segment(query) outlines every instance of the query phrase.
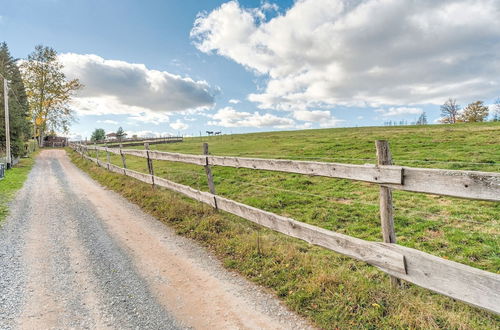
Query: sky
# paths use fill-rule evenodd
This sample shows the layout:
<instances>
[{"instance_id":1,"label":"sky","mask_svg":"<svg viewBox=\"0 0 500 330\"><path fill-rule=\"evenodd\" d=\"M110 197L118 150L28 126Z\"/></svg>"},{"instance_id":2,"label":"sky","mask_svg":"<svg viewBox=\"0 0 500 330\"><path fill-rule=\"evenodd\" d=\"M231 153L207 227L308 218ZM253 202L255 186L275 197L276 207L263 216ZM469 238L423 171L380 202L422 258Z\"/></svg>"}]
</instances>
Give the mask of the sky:
<instances>
[{"instance_id":1,"label":"sky","mask_svg":"<svg viewBox=\"0 0 500 330\"><path fill-rule=\"evenodd\" d=\"M490 105L500 96L500 0L417 1L405 0L300 0L296 1L134 0L0 0L0 41L6 41L14 58L25 58L39 43L57 50L67 78L79 78L85 86L72 101L77 120L71 127L70 136L75 139L89 137L96 127L113 133L121 125L129 135L149 136L174 135L196 136L207 131L220 131L224 134L279 130L383 125L387 121L415 121L424 111L432 124L440 118L439 105L451 97L463 106L478 99Z\"/></svg>"}]
</instances>

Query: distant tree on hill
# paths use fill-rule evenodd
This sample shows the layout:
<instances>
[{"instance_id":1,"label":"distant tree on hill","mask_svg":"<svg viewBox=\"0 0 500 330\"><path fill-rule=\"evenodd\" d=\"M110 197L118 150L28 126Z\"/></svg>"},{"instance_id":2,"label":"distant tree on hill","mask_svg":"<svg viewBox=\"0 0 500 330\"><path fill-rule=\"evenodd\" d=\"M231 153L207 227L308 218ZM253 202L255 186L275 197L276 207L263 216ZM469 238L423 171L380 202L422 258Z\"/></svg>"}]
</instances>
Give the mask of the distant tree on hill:
<instances>
[{"instance_id":1,"label":"distant tree on hill","mask_svg":"<svg viewBox=\"0 0 500 330\"><path fill-rule=\"evenodd\" d=\"M459 116L458 120L464 122L482 122L488 117L489 113L489 107L485 106L483 101L478 101L471 103L465 107Z\"/></svg>"},{"instance_id":2,"label":"distant tree on hill","mask_svg":"<svg viewBox=\"0 0 500 330\"><path fill-rule=\"evenodd\" d=\"M122 141L123 138L127 135L124 131L122 127L119 127L116 133L116 134L118 141Z\"/></svg>"},{"instance_id":3,"label":"distant tree on hill","mask_svg":"<svg viewBox=\"0 0 500 330\"><path fill-rule=\"evenodd\" d=\"M456 103L456 99L453 99L449 98L440 108L442 117L439 122L446 123L456 123L459 115L460 107L461 106Z\"/></svg>"},{"instance_id":4,"label":"distant tree on hill","mask_svg":"<svg viewBox=\"0 0 500 330\"><path fill-rule=\"evenodd\" d=\"M4 100L3 78L7 79L9 88L9 95L8 99L9 107L9 117L11 145L11 154L15 157L22 155L24 151L24 141L28 140L31 136L31 125L28 119L29 107L27 97L21 75L15 59L11 56L8 47L6 43L0 43L0 150L5 150L5 129Z\"/></svg>"},{"instance_id":5,"label":"distant tree on hill","mask_svg":"<svg viewBox=\"0 0 500 330\"><path fill-rule=\"evenodd\" d=\"M95 142L104 140L106 136L105 133L104 129L100 128L96 128L98 129L95 129L91 136L91 141Z\"/></svg>"},{"instance_id":6,"label":"distant tree on hill","mask_svg":"<svg viewBox=\"0 0 500 330\"><path fill-rule=\"evenodd\" d=\"M427 119L426 114L424 111L419 117L416 122L416 125L427 125L428 123Z\"/></svg>"}]
</instances>

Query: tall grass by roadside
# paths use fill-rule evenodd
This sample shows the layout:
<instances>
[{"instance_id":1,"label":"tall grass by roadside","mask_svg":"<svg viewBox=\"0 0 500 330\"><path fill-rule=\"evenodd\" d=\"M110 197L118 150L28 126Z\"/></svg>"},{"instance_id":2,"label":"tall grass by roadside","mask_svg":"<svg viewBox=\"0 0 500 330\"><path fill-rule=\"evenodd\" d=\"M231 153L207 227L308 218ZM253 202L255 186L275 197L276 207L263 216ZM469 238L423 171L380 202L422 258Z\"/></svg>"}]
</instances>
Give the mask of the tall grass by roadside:
<instances>
[{"instance_id":1,"label":"tall grass by roadside","mask_svg":"<svg viewBox=\"0 0 500 330\"><path fill-rule=\"evenodd\" d=\"M22 158L18 164L11 169L6 171L5 178L2 180L0 180L0 223L5 219L8 213L8 203L14 196L16 191L20 189L23 185L35 161L35 158L38 153L36 152L31 154L29 158Z\"/></svg>"},{"instance_id":2,"label":"tall grass by roadside","mask_svg":"<svg viewBox=\"0 0 500 330\"><path fill-rule=\"evenodd\" d=\"M391 289L387 277L375 268L328 251L270 231L226 213L214 213L209 208L162 189L153 190L145 184L130 178L107 172L71 154L73 161L103 184L119 192L177 230L181 234L199 240L216 253L228 268L234 269L256 282L270 288L292 308L324 328L494 328L500 325L498 317L411 285L402 290ZM211 153L219 155L234 154L272 158L310 159L325 158L329 161L364 163L374 159L374 139L386 139L390 141L396 163L420 161L416 166L499 171L500 151L498 140L500 125L496 124L471 125L341 129L262 133L209 138ZM378 190L376 185L301 175L220 167L213 169L218 194L267 210L326 228L369 240L381 241L377 207ZM500 271L499 234L500 206L496 203L473 201L404 192L395 192L396 214L396 231L399 243L492 272ZM208 190L203 168L177 163L155 161L155 174L197 188ZM153 146L162 150L199 154L202 142L195 138L179 144ZM127 156L127 166L132 169L147 172L145 159ZM121 165L120 156L112 156L112 163ZM99 159L106 160L102 152Z\"/></svg>"}]
</instances>

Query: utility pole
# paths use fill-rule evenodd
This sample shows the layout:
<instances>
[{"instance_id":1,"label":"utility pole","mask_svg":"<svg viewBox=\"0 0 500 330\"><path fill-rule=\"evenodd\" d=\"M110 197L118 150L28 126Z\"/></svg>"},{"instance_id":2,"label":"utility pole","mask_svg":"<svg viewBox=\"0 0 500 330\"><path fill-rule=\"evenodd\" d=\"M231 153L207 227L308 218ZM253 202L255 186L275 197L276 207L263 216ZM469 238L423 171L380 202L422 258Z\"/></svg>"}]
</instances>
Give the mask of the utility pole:
<instances>
[{"instance_id":1,"label":"utility pole","mask_svg":"<svg viewBox=\"0 0 500 330\"><path fill-rule=\"evenodd\" d=\"M11 160L11 156L10 135L10 123L9 114L8 93L8 83L6 78L4 78L4 97L5 119L5 124L6 146L6 158L7 168L8 170L11 166L12 161Z\"/></svg>"}]
</instances>

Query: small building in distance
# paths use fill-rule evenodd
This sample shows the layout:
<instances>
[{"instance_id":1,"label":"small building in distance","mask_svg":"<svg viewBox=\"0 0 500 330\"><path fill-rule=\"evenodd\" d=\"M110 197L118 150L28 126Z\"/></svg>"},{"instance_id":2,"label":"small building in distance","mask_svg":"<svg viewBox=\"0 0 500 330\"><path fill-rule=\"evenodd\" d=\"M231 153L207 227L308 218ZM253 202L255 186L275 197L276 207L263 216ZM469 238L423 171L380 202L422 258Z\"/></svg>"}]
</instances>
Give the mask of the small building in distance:
<instances>
[{"instance_id":1,"label":"small building in distance","mask_svg":"<svg viewBox=\"0 0 500 330\"><path fill-rule=\"evenodd\" d=\"M44 147L66 147L68 144L68 138L66 137L55 136L49 135L44 138Z\"/></svg>"},{"instance_id":2,"label":"small building in distance","mask_svg":"<svg viewBox=\"0 0 500 330\"><path fill-rule=\"evenodd\" d=\"M113 132L111 133L106 134L106 139L104 140L109 141L116 141L117 139L117 134Z\"/></svg>"}]
</instances>

